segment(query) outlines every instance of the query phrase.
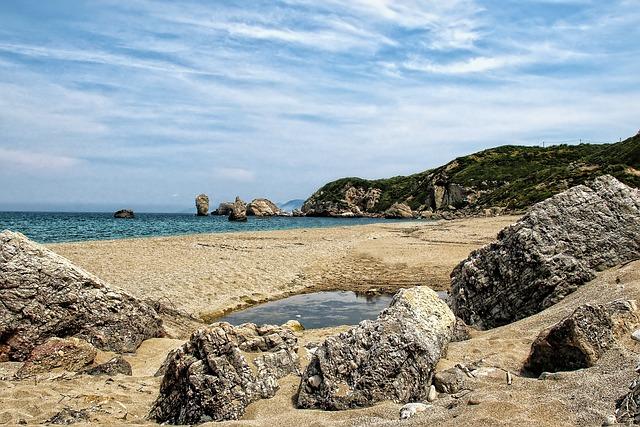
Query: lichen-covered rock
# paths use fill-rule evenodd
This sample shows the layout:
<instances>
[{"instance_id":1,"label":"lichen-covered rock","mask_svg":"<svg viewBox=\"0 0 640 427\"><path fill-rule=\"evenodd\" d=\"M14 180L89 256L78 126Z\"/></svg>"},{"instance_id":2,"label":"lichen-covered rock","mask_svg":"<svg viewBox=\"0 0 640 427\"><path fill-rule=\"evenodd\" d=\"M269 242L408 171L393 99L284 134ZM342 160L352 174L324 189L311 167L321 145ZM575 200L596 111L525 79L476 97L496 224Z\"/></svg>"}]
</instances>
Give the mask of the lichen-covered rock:
<instances>
[{"instance_id":1,"label":"lichen-covered rock","mask_svg":"<svg viewBox=\"0 0 640 427\"><path fill-rule=\"evenodd\" d=\"M501 231L496 242L475 251L453 270L450 304L454 312L468 324L484 328L500 326L534 314L556 303L594 277L596 272L640 257L640 191L626 186L610 176L602 176L587 185L579 185L537 204L517 223Z\"/></svg>"},{"instance_id":2,"label":"lichen-covered rock","mask_svg":"<svg viewBox=\"0 0 640 427\"><path fill-rule=\"evenodd\" d=\"M86 368L80 372L81 373L94 376L99 375L115 375L120 374L130 376L132 375L132 368L130 363L121 356L117 356L104 363L94 366Z\"/></svg>"},{"instance_id":3,"label":"lichen-covered rock","mask_svg":"<svg viewBox=\"0 0 640 427\"><path fill-rule=\"evenodd\" d=\"M237 327L221 322L196 330L186 344L170 354L161 386L160 393L151 410L149 417L163 423L180 424L193 424L211 421L233 420L242 416L247 405L256 400L273 397L279 386L276 380L291 373L298 373L297 339L291 330L277 326L246 324Z\"/></svg>"},{"instance_id":4,"label":"lichen-covered rock","mask_svg":"<svg viewBox=\"0 0 640 427\"><path fill-rule=\"evenodd\" d=\"M236 197L235 201L229 214L228 219L229 221L233 221L238 222L247 221L246 204L238 197Z\"/></svg>"},{"instance_id":5,"label":"lichen-covered rock","mask_svg":"<svg viewBox=\"0 0 640 427\"><path fill-rule=\"evenodd\" d=\"M199 194L195 199L195 203L197 211L197 216L208 216L209 206L209 197L205 194Z\"/></svg>"},{"instance_id":6,"label":"lichen-covered rock","mask_svg":"<svg viewBox=\"0 0 640 427\"><path fill-rule=\"evenodd\" d=\"M83 340L75 338L64 339L55 337L49 339L44 343L33 348L23 365L16 374L19 378L50 371L59 368L67 371L76 372L81 370L92 363L97 354L97 350L90 344Z\"/></svg>"},{"instance_id":7,"label":"lichen-covered rock","mask_svg":"<svg viewBox=\"0 0 640 427\"><path fill-rule=\"evenodd\" d=\"M391 219L406 219L413 218L414 215L411 209L407 204L403 203L394 203L384 214L385 217Z\"/></svg>"},{"instance_id":8,"label":"lichen-covered rock","mask_svg":"<svg viewBox=\"0 0 640 427\"><path fill-rule=\"evenodd\" d=\"M638 322L636 302L619 300L603 305L596 305L586 304L579 307L570 315L551 327L541 332L533 343L530 354L524 366L525 370L538 375L544 372L569 371L593 366L602 355L615 342L615 337L627 332Z\"/></svg>"},{"instance_id":9,"label":"lichen-covered rock","mask_svg":"<svg viewBox=\"0 0 640 427\"><path fill-rule=\"evenodd\" d=\"M259 199L255 199L248 204L246 208L246 214L250 216L256 216L260 217L267 216L280 216L285 214L280 208L268 199L261 198Z\"/></svg>"},{"instance_id":10,"label":"lichen-covered rock","mask_svg":"<svg viewBox=\"0 0 640 427\"><path fill-rule=\"evenodd\" d=\"M114 214L114 218L126 219L130 219L135 218L135 215L133 211L129 209L123 209L116 211Z\"/></svg>"},{"instance_id":11,"label":"lichen-covered rock","mask_svg":"<svg viewBox=\"0 0 640 427\"><path fill-rule=\"evenodd\" d=\"M100 349L118 352L134 352L144 339L163 336L162 321L152 307L125 293L111 289L98 278L75 266L69 261L18 233L5 231L0 234L0 327L0 346L11 360L24 360L35 346L43 343L50 337L75 337L83 339Z\"/></svg>"},{"instance_id":12,"label":"lichen-covered rock","mask_svg":"<svg viewBox=\"0 0 640 427\"><path fill-rule=\"evenodd\" d=\"M299 408L318 408L328 410L338 410L369 406L379 401L388 400L404 403L427 399L434 367L445 351L452 334L456 319L451 311L435 292L425 286L399 291L394 297L389 307L380 313L376 320L366 320L350 330L327 339L317 349L303 375L299 389L297 404Z\"/></svg>"}]
</instances>

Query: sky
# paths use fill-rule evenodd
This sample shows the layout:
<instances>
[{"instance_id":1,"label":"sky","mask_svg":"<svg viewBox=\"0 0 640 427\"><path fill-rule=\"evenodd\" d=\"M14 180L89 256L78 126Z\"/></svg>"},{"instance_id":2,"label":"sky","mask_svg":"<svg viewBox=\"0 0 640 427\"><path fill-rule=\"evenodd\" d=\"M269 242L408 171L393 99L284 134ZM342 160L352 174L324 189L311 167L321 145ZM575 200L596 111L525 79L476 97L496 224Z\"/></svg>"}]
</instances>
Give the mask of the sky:
<instances>
[{"instance_id":1,"label":"sky","mask_svg":"<svg viewBox=\"0 0 640 427\"><path fill-rule=\"evenodd\" d=\"M206 192L214 205L239 195L246 200L264 196L277 202L306 197L329 180L347 176L377 178L410 174L447 163L456 157L499 145L588 141L611 142L636 134L640 125L640 0L349 0L187 0L183 1L117 0L1 0L0 5L0 210L115 210L127 206L139 211L180 211L193 207L195 194Z\"/></svg>"}]
</instances>

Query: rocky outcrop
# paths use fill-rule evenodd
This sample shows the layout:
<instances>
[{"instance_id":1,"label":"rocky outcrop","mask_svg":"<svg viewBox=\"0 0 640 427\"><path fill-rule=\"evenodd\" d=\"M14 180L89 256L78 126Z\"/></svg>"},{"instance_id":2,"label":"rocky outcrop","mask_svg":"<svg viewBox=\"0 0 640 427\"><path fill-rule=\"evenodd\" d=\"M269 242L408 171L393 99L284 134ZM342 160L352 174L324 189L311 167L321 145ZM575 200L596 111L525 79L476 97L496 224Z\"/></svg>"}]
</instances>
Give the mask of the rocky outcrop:
<instances>
[{"instance_id":1,"label":"rocky outcrop","mask_svg":"<svg viewBox=\"0 0 640 427\"><path fill-rule=\"evenodd\" d=\"M622 425L632 425L640 424L640 376L631 382L628 393L618 398L616 405L615 417L617 422ZM639 372L638 367L635 372Z\"/></svg>"},{"instance_id":2,"label":"rocky outcrop","mask_svg":"<svg viewBox=\"0 0 640 427\"><path fill-rule=\"evenodd\" d=\"M5 231L0 234L0 347L11 360L24 360L33 348L52 337L75 337L83 339L100 349L118 352L134 352L143 340L163 335L162 322L153 308L130 295L110 288L98 278L75 266L69 261L18 233Z\"/></svg>"},{"instance_id":3,"label":"rocky outcrop","mask_svg":"<svg viewBox=\"0 0 640 427\"><path fill-rule=\"evenodd\" d=\"M409 219L415 217L411 209L407 204L403 203L394 203L384 214L385 218L394 219Z\"/></svg>"},{"instance_id":4,"label":"rocky outcrop","mask_svg":"<svg viewBox=\"0 0 640 427\"><path fill-rule=\"evenodd\" d=\"M455 316L435 292L426 287L399 290L388 307L374 320L365 320L351 330L329 338L318 347L303 375L298 393L297 404L299 408L317 408L327 410L341 410L350 408L370 406L377 402L388 400L404 403L423 400L427 398L435 365L446 350L455 324Z\"/></svg>"},{"instance_id":5,"label":"rocky outcrop","mask_svg":"<svg viewBox=\"0 0 640 427\"><path fill-rule=\"evenodd\" d=\"M151 410L150 417L161 423L180 424L194 424L211 421L234 420L242 416L248 404L256 400L273 397L279 386L276 380L291 373L298 373L297 339L291 330L277 326L246 324L236 328L225 322L196 330L188 342L170 355L160 389L160 393Z\"/></svg>"},{"instance_id":6,"label":"rocky outcrop","mask_svg":"<svg viewBox=\"0 0 640 427\"><path fill-rule=\"evenodd\" d=\"M365 216L368 212L373 211L379 200L382 190L375 188L366 188L351 184L349 181L339 193L341 197L339 200L327 199L323 190L320 190L310 197L303 205L301 210L306 216L355 217Z\"/></svg>"},{"instance_id":7,"label":"rocky outcrop","mask_svg":"<svg viewBox=\"0 0 640 427\"><path fill-rule=\"evenodd\" d=\"M286 214L279 208L274 203L267 199L259 198L260 199L255 199L248 204L246 208L246 214L250 216L256 216L260 217L269 216L281 216Z\"/></svg>"},{"instance_id":8,"label":"rocky outcrop","mask_svg":"<svg viewBox=\"0 0 640 427\"><path fill-rule=\"evenodd\" d=\"M128 209L123 209L115 212L113 216L115 217L113 218L126 219L130 219L135 218L135 215L133 211Z\"/></svg>"},{"instance_id":9,"label":"rocky outcrop","mask_svg":"<svg viewBox=\"0 0 640 427\"><path fill-rule=\"evenodd\" d=\"M236 198L230 213L229 212L228 220L238 222L247 221L246 205L238 196Z\"/></svg>"},{"instance_id":10,"label":"rocky outcrop","mask_svg":"<svg viewBox=\"0 0 640 427\"><path fill-rule=\"evenodd\" d=\"M30 353L25 362L16 375L19 377L24 377L49 371L58 368L68 371L76 372L81 370L93 362L97 354L97 350L90 344L83 340L75 338L64 339L55 337L49 339L44 343L35 347Z\"/></svg>"},{"instance_id":11,"label":"rocky outcrop","mask_svg":"<svg viewBox=\"0 0 640 427\"><path fill-rule=\"evenodd\" d=\"M117 356L104 363L95 366L89 367L81 371L81 373L94 376L99 375L108 375L113 376L119 374L130 376L132 375L132 368L130 363L121 356Z\"/></svg>"},{"instance_id":12,"label":"rocky outcrop","mask_svg":"<svg viewBox=\"0 0 640 427\"><path fill-rule=\"evenodd\" d=\"M602 176L587 185L579 185L537 204L518 222L500 232L497 241L474 252L453 270L450 303L454 312L468 324L483 328L492 328L532 315L556 303L594 277L596 272L640 257L640 192L621 183L611 176Z\"/></svg>"},{"instance_id":13,"label":"rocky outcrop","mask_svg":"<svg viewBox=\"0 0 640 427\"><path fill-rule=\"evenodd\" d=\"M197 211L197 216L207 216L209 215L208 210L209 212L209 197L205 194L199 194L195 199L195 203Z\"/></svg>"},{"instance_id":14,"label":"rocky outcrop","mask_svg":"<svg viewBox=\"0 0 640 427\"><path fill-rule=\"evenodd\" d=\"M558 323L540 333L532 345L530 354L524 366L526 370L538 376L543 372L550 372L567 371L591 367L614 342L615 337L627 332L638 323L637 308L634 301L624 301L620 300L602 305L592 305L588 304L580 306L570 315Z\"/></svg>"},{"instance_id":15,"label":"rocky outcrop","mask_svg":"<svg viewBox=\"0 0 640 427\"><path fill-rule=\"evenodd\" d=\"M224 202L219 204L218 208L214 211L213 210L212 215L215 215L228 216L231 212L233 208L234 203L232 202Z\"/></svg>"}]
</instances>

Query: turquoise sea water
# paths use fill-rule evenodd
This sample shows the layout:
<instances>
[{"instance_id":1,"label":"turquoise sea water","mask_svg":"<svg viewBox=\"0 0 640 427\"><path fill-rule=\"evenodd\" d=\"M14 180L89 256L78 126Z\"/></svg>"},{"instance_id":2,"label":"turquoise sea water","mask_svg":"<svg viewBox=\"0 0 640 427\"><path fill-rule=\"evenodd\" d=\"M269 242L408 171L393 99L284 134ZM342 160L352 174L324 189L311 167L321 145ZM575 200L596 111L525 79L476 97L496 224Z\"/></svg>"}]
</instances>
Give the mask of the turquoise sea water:
<instances>
[{"instance_id":1,"label":"turquoise sea water","mask_svg":"<svg viewBox=\"0 0 640 427\"><path fill-rule=\"evenodd\" d=\"M115 219L111 213L64 213L42 212L0 212L0 231L7 229L19 232L40 243L117 239L124 238L177 235L203 233L279 230L286 229L328 227L369 224L377 222L389 222L397 220L362 218L323 218L301 217L282 217L262 218L250 217L246 223L229 222L225 216L198 217L192 214L176 214L136 213L135 219Z\"/></svg>"}]
</instances>

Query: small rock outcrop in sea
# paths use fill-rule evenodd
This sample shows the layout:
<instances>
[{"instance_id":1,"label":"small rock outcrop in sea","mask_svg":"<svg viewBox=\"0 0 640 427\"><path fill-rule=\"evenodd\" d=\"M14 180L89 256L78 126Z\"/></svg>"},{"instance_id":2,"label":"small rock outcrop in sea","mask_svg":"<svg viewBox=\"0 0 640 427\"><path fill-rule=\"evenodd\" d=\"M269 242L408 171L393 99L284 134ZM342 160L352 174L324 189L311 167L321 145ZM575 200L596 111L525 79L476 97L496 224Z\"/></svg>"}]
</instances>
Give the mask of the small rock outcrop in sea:
<instances>
[{"instance_id":1,"label":"small rock outcrop in sea","mask_svg":"<svg viewBox=\"0 0 640 427\"><path fill-rule=\"evenodd\" d=\"M246 210L247 215L252 216L256 216L260 217L265 216L282 216L286 214L276 205L268 199L260 198L252 201L247 205Z\"/></svg>"},{"instance_id":2,"label":"small rock outcrop in sea","mask_svg":"<svg viewBox=\"0 0 640 427\"><path fill-rule=\"evenodd\" d=\"M23 361L34 348L52 337L75 337L83 339L100 349L117 352L134 352L144 339L163 336L162 321L151 306L127 294L110 288L98 278L75 266L69 261L18 233L6 231L0 233L0 314L0 349L12 360Z\"/></svg>"},{"instance_id":3,"label":"small rock outcrop in sea","mask_svg":"<svg viewBox=\"0 0 640 427\"><path fill-rule=\"evenodd\" d=\"M524 366L525 370L537 375L546 372L568 371L591 367L614 342L616 336L626 333L638 323L637 308L634 301L619 300L603 305L596 305L586 304L579 307L570 315L551 327L541 332L533 343L530 354Z\"/></svg>"},{"instance_id":4,"label":"small rock outcrop in sea","mask_svg":"<svg viewBox=\"0 0 640 427\"><path fill-rule=\"evenodd\" d=\"M231 221L241 222L242 221L247 221L246 205L238 196L236 198L230 213L229 212L228 220Z\"/></svg>"},{"instance_id":5,"label":"small rock outcrop in sea","mask_svg":"<svg viewBox=\"0 0 640 427\"><path fill-rule=\"evenodd\" d=\"M198 194L195 199L195 203L197 211L197 216L208 216L209 214L209 197L205 194Z\"/></svg>"},{"instance_id":6,"label":"small rock outcrop in sea","mask_svg":"<svg viewBox=\"0 0 640 427\"><path fill-rule=\"evenodd\" d=\"M97 354L97 350L92 345L85 341L77 338L69 338L67 339L52 337L42 344L35 347L30 353L25 362L16 375L19 377L24 377L53 370L59 368L68 371L77 372L82 370L93 362Z\"/></svg>"},{"instance_id":7,"label":"small rock outcrop in sea","mask_svg":"<svg viewBox=\"0 0 640 427\"><path fill-rule=\"evenodd\" d=\"M130 219L135 218L135 215L133 211L128 209L123 209L115 212L113 216L115 217L113 218Z\"/></svg>"},{"instance_id":8,"label":"small rock outcrop in sea","mask_svg":"<svg viewBox=\"0 0 640 427\"><path fill-rule=\"evenodd\" d=\"M445 351L451 337L456 319L446 303L440 299L436 293L427 287L418 287L398 291L389 307L380 313L376 320L366 320L348 331L326 339L317 349L303 375L299 389L297 403L298 408L317 408L327 410L339 410L370 406L385 399L403 403L414 402L427 399L434 367Z\"/></svg>"},{"instance_id":9,"label":"small rock outcrop in sea","mask_svg":"<svg viewBox=\"0 0 640 427\"><path fill-rule=\"evenodd\" d=\"M242 416L248 404L257 400L273 397L279 386L277 379L292 373L298 373L297 339L291 330L277 326L244 324L236 328L223 322L195 330L189 341L170 355L161 385L159 396L153 405L149 417L159 422L174 424L194 424L212 421L235 420Z\"/></svg>"},{"instance_id":10,"label":"small rock outcrop in sea","mask_svg":"<svg viewBox=\"0 0 640 427\"><path fill-rule=\"evenodd\" d=\"M222 202L215 211L212 212L212 215L228 216L231 212L233 208L234 203L232 202Z\"/></svg>"},{"instance_id":11,"label":"small rock outcrop in sea","mask_svg":"<svg viewBox=\"0 0 640 427\"><path fill-rule=\"evenodd\" d=\"M403 203L394 203L384 214L385 218L394 219L406 219L413 218L414 215L411 209L407 204Z\"/></svg>"},{"instance_id":12,"label":"small rock outcrop in sea","mask_svg":"<svg viewBox=\"0 0 640 427\"><path fill-rule=\"evenodd\" d=\"M640 191L626 186L610 176L603 176L586 185L579 185L537 204L518 222L500 232L497 241L474 252L453 270L450 303L454 312L468 324L483 328L490 328L503 325L536 313L556 303L594 277L596 272L640 257Z\"/></svg>"}]
</instances>

